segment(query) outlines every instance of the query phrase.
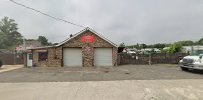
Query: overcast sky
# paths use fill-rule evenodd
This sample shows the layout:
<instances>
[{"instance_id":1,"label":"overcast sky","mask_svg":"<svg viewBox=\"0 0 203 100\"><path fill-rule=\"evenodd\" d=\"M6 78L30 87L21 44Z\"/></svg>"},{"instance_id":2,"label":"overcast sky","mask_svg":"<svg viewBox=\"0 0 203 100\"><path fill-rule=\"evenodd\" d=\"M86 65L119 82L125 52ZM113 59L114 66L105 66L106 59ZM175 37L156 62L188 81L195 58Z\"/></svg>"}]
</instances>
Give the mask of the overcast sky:
<instances>
[{"instance_id":1,"label":"overcast sky","mask_svg":"<svg viewBox=\"0 0 203 100\"><path fill-rule=\"evenodd\" d=\"M146 44L161 43L169 43L181 40L197 40L203 37L203 0L14 0L16 1L37 9L52 15L58 17L89 27L96 31L113 42L119 44L123 42L127 44L146 43ZM74 34L82 30L83 28L78 27L62 22L54 20L50 18L37 13L14 4L8 0L0 0L0 16L1 20L4 16L17 20L16 21L19 25L19 32L23 34L27 38L37 38L40 34L45 36L52 42L60 42L69 37L70 34Z\"/></svg>"}]
</instances>

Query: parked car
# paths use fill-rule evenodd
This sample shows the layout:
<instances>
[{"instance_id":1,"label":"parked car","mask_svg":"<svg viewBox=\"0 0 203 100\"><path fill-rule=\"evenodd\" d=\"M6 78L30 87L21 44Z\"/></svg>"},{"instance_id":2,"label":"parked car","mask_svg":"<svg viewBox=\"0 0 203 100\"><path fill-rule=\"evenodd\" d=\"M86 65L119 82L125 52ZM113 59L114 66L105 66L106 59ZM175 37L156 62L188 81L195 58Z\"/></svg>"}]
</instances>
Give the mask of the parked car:
<instances>
[{"instance_id":1,"label":"parked car","mask_svg":"<svg viewBox=\"0 0 203 100\"><path fill-rule=\"evenodd\" d=\"M195 51L190 55L185 57L181 60L179 61L179 65L182 70L194 69L197 70L203 70L203 51Z\"/></svg>"}]
</instances>

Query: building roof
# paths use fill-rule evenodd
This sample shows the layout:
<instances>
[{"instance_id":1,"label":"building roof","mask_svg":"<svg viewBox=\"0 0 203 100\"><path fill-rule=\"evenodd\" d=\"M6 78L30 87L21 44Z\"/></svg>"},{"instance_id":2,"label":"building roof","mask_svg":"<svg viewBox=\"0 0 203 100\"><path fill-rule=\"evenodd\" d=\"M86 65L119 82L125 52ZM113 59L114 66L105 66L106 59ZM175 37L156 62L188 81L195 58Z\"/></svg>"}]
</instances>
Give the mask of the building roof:
<instances>
[{"instance_id":1,"label":"building roof","mask_svg":"<svg viewBox=\"0 0 203 100\"><path fill-rule=\"evenodd\" d=\"M74 38L87 31L89 31L93 33L101 38L106 41L110 44L115 47L119 47L117 45L106 38L99 34L95 31L91 29L88 27L86 28L81 31L77 33L71 37L63 41L57 45L51 46L47 46L41 47L31 48L34 49L42 49L54 47L58 47L64 44ZM30 48L29 50L31 50Z\"/></svg>"},{"instance_id":2,"label":"building roof","mask_svg":"<svg viewBox=\"0 0 203 100\"><path fill-rule=\"evenodd\" d=\"M46 49L47 48L58 47L54 45L55 46L49 46L37 47L31 48L26 50L38 49Z\"/></svg>"},{"instance_id":3,"label":"building roof","mask_svg":"<svg viewBox=\"0 0 203 100\"><path fill-rule=\"evenodd\" d=\"M98 36L112 45L116 47L118 47L118 46L106 38L102 36L95 31L91 29L88 27L86 28L85 29L81 31L69 38L58 44L57 46L60 46L74 38L83 33L87 31L89 31L93 33Z\"/></svg>"},{"instance_id":4,"label":"building roof","mask_svg":"<svg viewBox=\"0 0 203 100\"><path fill-rule=\"evenodd\" d=\"M186 51L199 50L203 50L203 46L201 45L197 45L195 46L183 46L183 49L187 50Z\"/></svg>"}]
</instances>

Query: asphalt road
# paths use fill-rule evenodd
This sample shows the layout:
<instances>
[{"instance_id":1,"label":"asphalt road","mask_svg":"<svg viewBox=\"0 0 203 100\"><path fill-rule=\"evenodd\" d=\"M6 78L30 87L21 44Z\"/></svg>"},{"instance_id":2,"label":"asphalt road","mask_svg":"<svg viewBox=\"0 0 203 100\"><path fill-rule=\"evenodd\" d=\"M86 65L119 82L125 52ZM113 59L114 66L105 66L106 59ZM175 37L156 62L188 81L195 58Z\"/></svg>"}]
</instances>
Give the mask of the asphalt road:
<instances>
[{"instance_id":1,"label":"asphalt road","mask_svg":"<svg viewBox=\"0 0 203 100\"><path fill-rule=\"evenodd\" d=\"M107 81L126 80L168 80L189 79L203 79L203 73L198 71L190 71L184 72L186 71L181 71L179 67L176 65L150 65L152 66L146 65L124 65L126 66L122 66L107 68L54 68L46 67L26 68L21 68L5 72L1 72L0 75L0 82L12 83L19 82L66 82L87 81Z\"/></svg>"},{"instance_id":2,"label":"asphalt road","mask_svg":"<svg viewBox=\"0 0 203 100\"><path fill-rule=\"evenodd\" d=\"M115 67L109 68L50 68L46 67L28 68L23 68L15 66L4 66L3 69L0 69L0 99L3 100L203 100L203 73L199 71L181 71L177 65L150 65L152 66L144 65L126 65L124 66Z\"/></svg>"},{"instance_id":3,"label":"asphalt road","mask_svg":"<svg viewBox=\"0 0 203 100\"><path fill-rule=\"evenodd\" d=\"M185 79L183 80L133 80L111 81L102 81L80 82L42 82L22 83L0 83L0 96L1 100L203 100L203 81L200 79Z\"/></svg>"}]
</instances>

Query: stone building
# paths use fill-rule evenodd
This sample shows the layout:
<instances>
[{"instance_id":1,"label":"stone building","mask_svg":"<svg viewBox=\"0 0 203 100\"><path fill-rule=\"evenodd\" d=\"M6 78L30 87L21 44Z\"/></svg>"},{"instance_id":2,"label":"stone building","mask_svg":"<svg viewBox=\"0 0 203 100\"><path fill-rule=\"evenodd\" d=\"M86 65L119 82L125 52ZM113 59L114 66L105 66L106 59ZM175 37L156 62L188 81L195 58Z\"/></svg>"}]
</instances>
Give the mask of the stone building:
<instances>
[{"instance_id":1,"label":"stone building","mask_svg":"<svg viewBox=\"0 0 203 100\"><path fill-rule=\"evenodd\" d=\"M27 60L25 66L37 66L41 67L45 66L50 67L82 67L103 66L116 66L117 64L117 45L113 43L96 32L89 28L87 28L72 36L68 39L64 41L57 45L53 46L41 47L30 49L30 52L27 53Z\"/></svg>"}]
</instances>

